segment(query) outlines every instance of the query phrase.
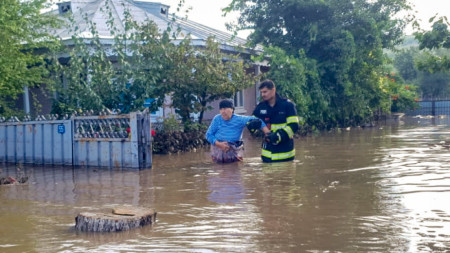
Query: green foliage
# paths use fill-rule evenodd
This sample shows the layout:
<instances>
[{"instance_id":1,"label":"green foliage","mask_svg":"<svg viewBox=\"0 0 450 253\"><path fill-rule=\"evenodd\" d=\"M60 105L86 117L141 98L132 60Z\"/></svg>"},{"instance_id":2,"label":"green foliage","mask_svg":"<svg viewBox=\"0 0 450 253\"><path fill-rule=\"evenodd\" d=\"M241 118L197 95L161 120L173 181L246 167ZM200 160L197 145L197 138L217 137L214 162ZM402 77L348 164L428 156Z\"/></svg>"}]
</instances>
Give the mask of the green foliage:
<instances>
[{"instance_id":1,"label":"green foliage","mask_svg":"<svg viewBox=\"0 0 450 253\"><path fill-rule=\"evenodd\" d=\"M196 122L187 121L184 125L184 132L197 132L199 131L204 132L206 133L208 126L208 125Z\"/></svg>"},{"instance_id":2,"label":"green foliage","mask_svg":"<svg viewBox=\"0 0 450 253\"><path fill-rule=\"evenodd\" d=\"M390 104L385 101L385 105L390 105L390 112L404 112L407 110L412 110L417 108L417 103L418 99L416 91L417 89L416 85L411 85L403 84L401 79L392 72L381 79L382 83L383 90L387 96L386 98L390 100Z\"/></svg>"},{"instance_id":3,"label":"green foliage","mask_svg":"<svg viewBox=\"0 0 450 253\"><path fill-rule=\"evenodd\" d=\"M419 45L419 49L431 49L446 48L450 48L450 36L449 23L447 17L439 17L435 22L436 15L429 20L432 25L432 30L424 32L415 32L416 39L418 39L420 44Z\"/></svg>"},{"instance_id":4,"label":"green foliage","mask_svg":"<svg viewBox=\"0 0 450 253\"><path fill-rule=\"evenodd\" d=\"M172 113L170 116L163 119L163 130L167 132L171 132L180 131L182 130L182 127L180 123L175 117Z\"/></svg>"},{"instance_id":5,"label":"green foliage","mask_svg":"<svg viewBox=\"0 0 450 253\"><path fill-rule=\"evenodd\" d=\"M431 31L426 31L416 32L415 35L416 39L419 40L419 47L421 50L426 49L430 50L437 49L444 49L448 52L450 48L450 34L449 23L447 17L439 17L435 22L436 16L430 18L430 23L433 23ZM430 52L417 63L418 68L423 71L431 73L442 72L448 72L450 69L450 55L442 55L436 54L437 51Z\"/></svg>"},{"instance_id":6,"label":"green foliage","mask_svg":"<svg viewBox=\"0 0 450 253\"><path fill-rule=\"evenodd\" d=\"M266 76L268 79L276 80L277 90L279 94L292 100L297 102L297 110L301 112L306 110L306 99L303 93L306 85L306 79L305 68L301 58L289 55L282 49L277 47L269 47L265 49L265 57L270 58L270 69Z\"/></svg>"},{"instance_id":7,"label":"green foliage","mask_svg":"<svg viewBox=\"0 0 450 253\"><path fill-rule=\"evenodd\" d=\"M305 72L304 78L297 81L289 77L290 73L289 69L283 72L268 74L275 76L283 83L292 83L293 88L283 90L302 90L303 100L298 97L294 98L295 102L312 111L312 115L307 115L307 123L323 127L345 126L360 124L370 120L380 109L388 110L384 104L386 100L379 80L383 76L386 59L382 49L392 48L402 40L402 30L408 20L392 18L398 13L409 8L406 0L381 0L377 1L357 0L315 0L301 1L279 0L233 0L225 10L242 12L236 29L255 29L249 37L253 45L259 43L267 47L279 47L293 59L299 59L300 64L304 66L300 73ZM271 67L278 64L278 57L273 59L269 59ZM275 84L280 82L274 78ZM302 80L307 80L303 85Z\"/></svg>"},{"instance_id":8,"label":"green foliage","mask_svg":"<svg viewBox=\"0 0 450 253\"><path fill-rule=\"evenodd\" d=\"M398 71L401 77L406 81L414 81L418 78L419 72L415 65L415 59L418 55L419 53L417 49L410 48L401 51L394 56L394 65L395 67Z\"/></svg>"},{"instance_id":9,"label":"green foliage","mask_svg":"<svg viewBox=\"0 0 450 253\"><path fill-rule=\"evenodd\" d=\"M156 131L156 135L154 136L152 145L153 153L158 154L178 153L179 152L194 151L198 148L201 148L209 145L209 144L205 137L208 125L201 124L196 122L188 121L183 124L175 118L175 115L171 114L170 116L163 119L162 129Z\"/></svg>"},{"instance_id":10,"label":"green foliage","mask_svg":"<svg viewBox=\"0 0 450 253\"><path fill-rule=\"evenodd\" d=\"M288 55L284 50L278 47L269 47L265 49L264 54L253 59L260 61L264 59L270 59L270 70L265 74L265 78L276 80L277 92L282 96L290 99L295 102L298 115L303 119L308 119L308 124L313 125L322 124L324 118L323 115L328 109L328 105L324 97L323 90L317 85L318 79L314 62L306 58L304 54L300 52L298 57L292 55Z\"/></svg>"},{"instance_id":11,"label":"green foliage","mask_svg":"<svg viewBox=\"0 0 450 253\"><path fill-rule=\"evenodd\" d=\"M450 95L450 73L446 73L442 72L434 73L423 72L419 79L421 92L422 92L422 99L429 99L448 98Z\"/></svg>"},{"instance_id":12,"label":"green foliage","mask_svg":"<svg viewBox=\"0 0 450 253\"><path fill-rule=\"evenodd\" d=\"M199 118L199 123L201 123L203 118L203 113L208 109L207 104L218 99L232 97L238 91L250 86L256 80L250 75L245 73L246 66L243 61L239 59L237 55L226 55L222 53L216 41L211 37L207 40L205 48L197 48L193 46L189 38L182 41L177 47L173 47L169 52L170 63L167 72L168 76L165 84L172 97L172 101L177 113L181 116L183 123L191 120L190 115L193 113L200 113Z\"/></svg>"},{"instance_id":13,"label":"green foliage","mask_svg":"<svg viewBox=\"0 0 450 253\"><path fill-rule=\"evenodd\" d=\"M446 98L450 96L450 73L445 71L442 67L445 66L441 61L434 59L440 56L440 57L445 58L450 56L450 52L446 49L420 50L417 48L408 48L401 51L394 55L394 65L400 75L407 83L414 84L418 86L417 92L421 93L421 97L425 99Z\"/></svg>"},{"instance_id":14,"label":"green foliage","mask_svg":"<svg viewBox=\"0 0 450 253\"><path fill-rule=\"evenodd\" d=\"M433 53L429 52L426 52L423 54L427 57L423 57L420 61L417 62L417 68L422 71L430 73L448 72L450 69L450 57L445 55L441 56L439 56Z\"/></svg>"},{"instance_id":15,"label":"green foliage","mask_svg":"<svg viewBox=\"0 0 450 253\"><path fill-rule=\"evenodd\" d=\"M48 57L51 50L58 46L57 42L44 27L50 28L58 26L58 22L55 17L41 14L41 10L46 7L46 0L40 0L21 1L17 0L2 0L0 3L0 114L11 114L14 109L11 101L23 92L23 86L32 87L47 82L48 72L45 59Z\"/></svg>"},{"instance_id":16,"label":"green foliage","mask_svg":"<svg viewBox=\"0 0 450 253\"><path fill-rule=\"evenodd\" d=\"M152 145L153 153L156 154L163 154L183 152L190 151L194 151L199 148L209 146L209 144L205 137L206 132L206 128L202 128L201 130L197 131L191 131L187 132L179 131L167 131L163 130L157 131L153 139Z\"/></svg>"},{"instance_id":17,"label":"green foliage","mask_svg":"<svg viewBox=\"0 0 450 253\"><path fill-rule=\"evenodd\" d=\"M107 22L113 39L110 52L101 42L95 24L89 23L86 15L85 21L93 36L91 40L81 39L76 25L72 25L75 32L73 38L74 46L69 53L71 58L67 65L58 65L55 72L57 85L53 87L61 94L55 104L55 111L75 110L79 109L96 111L106 108L128 112L142 109L145 98L157 98L151 109L157 109L169 94L172 104L184 123L191 120L191 114L200 113L199 122L202 121L204 111L208 110L207 104L217 99L233 96L235 92L249 86L255 81L251 76L245 73L245 63L235 55L227 55L221 52L219 45L212 37L208 39L204 48L194 47L188 37L175 45L171 28L160 33L156 24L148 20L141 24L136 23L127 9L124 14L126 34L119 33L115 27L110 9L106 4L103 10L109 18ZM64 79L59 78L64 75Z\"/></svg>"},{"instance_id":18,"label":"green foliage","mask_svg":"<svg viewBox=\"0 0 450 253\"><path fill-rule=\"evenodd\" d=\"M177 49L170 39L169 31L159 32L157 26L152 21L148 21L139 26L135 35L132 50L134 52L133 59L133 78L134 80L131 87L132 93L135 98L134 101L128 101L129 104L134 102L136 106L132 109L138 108L137 105L142 105L146 97L147 98L158 98L154 104L153 102L151 109L155 110L160 106L161 106L165 98L165 95L171 93L166 84L169 72L171 61L169 53Z\"/></svg>"},{"instance_id":19,"label":"green foliage","mask_svg":"<svg viewBox=\"0 0 450 253\"><path fill-rule=\"evenodd\" d=\"M125 20L126 34L119 34L111 19L107 22L114 42L111 44L111 48L106 47L100 40L95 24L89 23L87 15L83 16L89 30L92 35L92 39L83 39L73 19L68 19L74 33L72 37L73 47L69 49L70 60L66 65L55 63L55 84L52 88L58 92L58 97L53 106L53 112L66 113L83 110L90 110L99 111L105 108L120 111L125 113L142 108L145 99L156 96L151 89L158 81L160 69L151 64L147 64L148 59L154 56L147 45L154 42L160 36L154 23L149 22L141 27L132 21L129 13L126 9L124 13ZM107 5L105 5L105 12L110 12ZM152 44L154 48L162 45ZM145 41L140 44L137 39Z\"/></svg>"}]
</instances>

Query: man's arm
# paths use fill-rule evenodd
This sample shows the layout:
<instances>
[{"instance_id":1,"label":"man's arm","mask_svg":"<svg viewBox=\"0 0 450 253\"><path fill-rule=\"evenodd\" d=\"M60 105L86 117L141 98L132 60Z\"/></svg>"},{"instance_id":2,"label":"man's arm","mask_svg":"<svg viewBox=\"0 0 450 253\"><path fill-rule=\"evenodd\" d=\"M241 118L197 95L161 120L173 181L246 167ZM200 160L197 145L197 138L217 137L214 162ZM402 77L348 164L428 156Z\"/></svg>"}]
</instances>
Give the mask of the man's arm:
<instances>
[{"instance_id":1,"label":"man's arm","mask_svg":"<svg viewBox=\"0 0 450 253\"><path fill-rule=\"evenodd\" d=\"M261 130L265 133L270 131L263 120L254 116L247 116L246 119L246 125L248 129L251 133L255 133L257 130Z\"/></svg>"},{"instance_id":2,"label":"man's arm","mask_svg":"<svg viewBox=\"0 0 450 253\"><path fill-rule=\"evenodd\" d=\"M273 132L268 133L265 138L267 142L274 144L272 145L277 145L282 142L284 142L288 140L293 138L295 133L298 129L299 125L299 122L295 107L293 103L289 102L286 109L286 122L285 126Z\"/></svg>"},{"instance_id":3,"label":"man's arm","mask_svg":"<svg viewBox=\"0 0 450 253\"><path fill-rule=\"evenodd\" d=\"M299 120L295 106L292 102L289 102L288 105L286 119L286 123L287 123L286 127L283 128L283 130L285 130L289 137L289 138L293 138L293 136L298 129L299 127Z\"/></svg>"},{"instance_id":4,"label":"man's arm","mask_svg":"<svg viewBox=\"0 0 450 253\"><path fill-rule=\"evenodd\" d=\"M271 132L269 128L266 126L265 125L262 129L263 133L265 134L269 134Z\"/></svg>"}]
</instances>

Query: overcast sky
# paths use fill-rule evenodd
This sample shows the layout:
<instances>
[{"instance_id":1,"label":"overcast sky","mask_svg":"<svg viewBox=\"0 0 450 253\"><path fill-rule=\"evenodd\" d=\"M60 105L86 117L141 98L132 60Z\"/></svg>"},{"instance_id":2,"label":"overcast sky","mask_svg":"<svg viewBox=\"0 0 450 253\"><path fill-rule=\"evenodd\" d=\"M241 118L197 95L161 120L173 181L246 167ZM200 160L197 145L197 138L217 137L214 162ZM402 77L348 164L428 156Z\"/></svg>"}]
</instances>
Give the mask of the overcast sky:
<instances>
[{"instance_id":1,"label":"overcast sky","mask_svg":"<svg viewBox=\"0 0 450 253\"><path fill-rule=\"evenodd\" d=\"M230 0L185 0L185 6L191 6L192 9L188 15L189 19L202 24L221 30L226 31L225 24L227 21L236 20L237 14L231 15L226 17L222 17L221 9L227 6ZM429 29L428 19L437 13L441 16L446 16L450 18L450 0L409 0L414 6L414 14L422 20L421 27ZM171 6L170 10L171 14L175 12L179 0L161 0L161 3L167 4ZM239 36L245 38L248 33L240 33ZM412 33L412 29L408 27L406 33Z\"/></svg>"},{"instance_id":2,"label":"overcast sky","mask_svg":"<svg viewBox=\"0 0 450 253\"><path fill-rule=\"evenodd\" d=\"M410 0L410 3L412 3L414 9L413 13L421 20L421 28L427 30L432 29L428 21L430 18L437 14L440 16L446 16L450 19L450 0ZM410 28L405 32L410 34L412 30Z\"/></svg>"}]
</instances>

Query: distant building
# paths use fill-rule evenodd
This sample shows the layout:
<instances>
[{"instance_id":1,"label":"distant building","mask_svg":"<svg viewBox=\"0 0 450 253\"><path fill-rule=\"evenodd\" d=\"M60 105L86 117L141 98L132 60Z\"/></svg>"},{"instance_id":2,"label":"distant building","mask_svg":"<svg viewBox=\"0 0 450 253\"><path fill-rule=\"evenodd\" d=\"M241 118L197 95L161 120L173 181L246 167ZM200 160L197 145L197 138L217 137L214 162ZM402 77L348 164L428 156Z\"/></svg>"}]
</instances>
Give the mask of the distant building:
<instances>
[{"instance_id":1,"label":"distant building","mask_svg":"<svg viewBox=\"0 0 450 253\"><path fill-rule=\"evenodd\" d=\"M63 17L71 13L73 17L75 24L79 29L78 33L82 37L88 40L94 37L89 30L88 23L95 23L101 42L106 46L111 45L114 41L107 24L108 18L104 12L106 5L111 11L115 27L120 32L124 32L124 11L129 10L134 20L138 22L143 22L147 20L151 20L159 27L160 31L165 31L170 23L174 27L179 27L181 31L178 36L180 40L190 34L193 45L200 47L205 46L208 37L213 36L220 43L220 47L223 52L230 53L236 52L235 46L245 46L246 40L240 38L234 37L230 34L195 22L169 15L169 6L165 4L143 0L74 0L57 3L58 8L51 11ZM237 92L234 98L237 113L250 114L257 103L257 99L259 92L256 86ZM71 38L73 32L70 27L63 27L54 31L55 35L59 36L67 47L73 45ZM42 94L37 93L37 98L42 104L41 113L45 114L50 112L51 108L50 99ZM170 113L174 113L174 109L170 105L170 98L167 98L164 106L155 113L155 117L164 117ZM29 93L27 88L23 97L24 110L27 114L35 112L35 108L30 108ZM218 102L211 105L215 109L211 111L205 112L204 119L208 120L218 113ZM256 64L249 71L258 74L268 68L261 64ZM262 50L260 48L255 50L248 50L247 56ZM60 58L63 62L68 60L68 55L61 55Z\"/></svg>"}]
</instances>

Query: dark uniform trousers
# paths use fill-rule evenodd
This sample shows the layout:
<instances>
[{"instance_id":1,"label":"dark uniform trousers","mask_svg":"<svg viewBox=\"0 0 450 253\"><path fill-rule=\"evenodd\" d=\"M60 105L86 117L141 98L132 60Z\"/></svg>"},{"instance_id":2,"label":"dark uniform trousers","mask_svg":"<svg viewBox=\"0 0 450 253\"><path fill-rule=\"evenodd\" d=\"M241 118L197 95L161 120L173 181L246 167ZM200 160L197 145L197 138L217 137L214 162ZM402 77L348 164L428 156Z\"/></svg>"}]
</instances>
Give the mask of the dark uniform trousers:
<instances>
[{"instance_id":1,"label":"dark uniform trousers","mask_svg":"<svg viewBox=\"0 0 450 253\"><path fill-rule=\"evenodd\" d=\"M272 107L266 102L264 101L258 104L254 111L253 115L263 120L272 132L283 131L283 135L284 137L279 144L275 145L270 143L264 142L262 148L262 152L261 156L263 162L280 162L293 160L295 157L295 150L293 138L294 134L298 129L299 121L295 107L295 105L290 101L280 97L277 93L276 104Z\"/></svg>"}]
</instances>

